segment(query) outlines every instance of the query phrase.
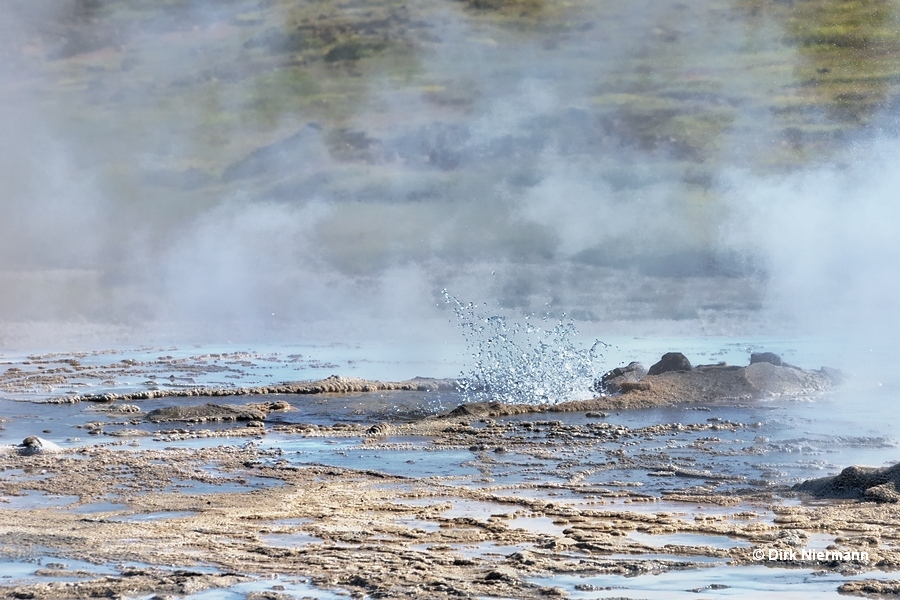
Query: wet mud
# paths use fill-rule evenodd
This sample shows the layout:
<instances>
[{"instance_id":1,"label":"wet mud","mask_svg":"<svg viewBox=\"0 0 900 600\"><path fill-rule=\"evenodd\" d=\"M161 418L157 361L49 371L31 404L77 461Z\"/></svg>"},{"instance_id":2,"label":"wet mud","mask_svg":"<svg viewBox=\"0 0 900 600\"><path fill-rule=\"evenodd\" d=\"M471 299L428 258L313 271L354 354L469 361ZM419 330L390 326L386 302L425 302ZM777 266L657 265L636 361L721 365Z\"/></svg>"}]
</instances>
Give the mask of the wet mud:
<instances>
[{"instance_id":1,"label":"wet mud","mask_svg":"<svg viewBox=\"0 0 900 600\"><path fill-rule=\"evenodd\" d=\"M368 391L255 395L242 404L201 403L187 396L178 404L158 405L170 399L121 392L131 402L15 403L25 409L78 410L77 419L94 434L86 440L61 439L39 430L0 456L0 562L19 574L0 580L0 598L189 597L208 589L247 598L318 597L581 597L609 579L683 573L691 575L683 593L721 589L713 574L723 569L784 569L832 574L826 588L832 593L870 594L894 588L888 572L900 569L900 505L847 499L808 501L776 474L781 451L762 422L727 418L729 406L696 403L655 412L624 409L621 401L640 392L546 407L478 403L447 410L433 403L430 415L402 409L441 391L385 388ZM800 552L810 546L839 558L813 561ZM381 403L399 408L399 415L375 408ZM10 415L4 427L14 428L18 416Z\"/></svg>"}]
</instances>

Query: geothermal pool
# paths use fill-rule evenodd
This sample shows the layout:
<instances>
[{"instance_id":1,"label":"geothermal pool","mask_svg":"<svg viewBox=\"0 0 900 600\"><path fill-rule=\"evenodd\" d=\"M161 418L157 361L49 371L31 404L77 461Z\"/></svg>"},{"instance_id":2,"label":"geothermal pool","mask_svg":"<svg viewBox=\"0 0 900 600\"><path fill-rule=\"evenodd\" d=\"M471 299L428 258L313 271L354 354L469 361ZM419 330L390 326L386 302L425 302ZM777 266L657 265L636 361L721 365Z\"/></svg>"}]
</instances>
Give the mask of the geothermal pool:
<instances>
[{"instance_id":1,"label":"geothermal pool","mask_svg":"<svg viewBox=\"0 0 900 600\"><path fill-rule=\"evenodd\" d=\"M284 597L410 595L421 575L438 587L417 589L419 594L439 595L453 589L486 597L539 597L550 593L582 598L758 597L838 596L837 588L852 581L896 578L889 559L900 545L900 533L835 501L811 501L790 492L794 482L835 474L848 465L884 466L896 462L898 438L889 408L897 388L892 382L850 377L845 387L824 395L587 412L546 412L491 418L441 418L467 398L454 390L247 396L168 397L113 403L63 401L92 394L207 387L238 388L339 374L394 381L419 376L454 377L465 368L466 347L449 347L430 354L421 348L325 344L248 349L232 347L148 348L3 357L0 443L13 446L35 435L61 446L59 453L30 456L7 452L1 468L0 596L35 592L50 597L66 597L65 586L95 587L102 578L135 582L185 598L252 598L254 593L277 593ZM815 367L822 344L793 340L615 340L606 346L600 371L636 359L649 364L664 351L677 347L696 364L724 361L745 365L750 351L775 350L791 363ZM287 401L289 409L267 413L264 422L150 422L144 415L161 406ZM865 549L882 558L882 565L753 560L754 553L782 547L783 540L811 549ZM124 597L149 598L154 594L136 592Z\"/></svg>"}]
</instances>

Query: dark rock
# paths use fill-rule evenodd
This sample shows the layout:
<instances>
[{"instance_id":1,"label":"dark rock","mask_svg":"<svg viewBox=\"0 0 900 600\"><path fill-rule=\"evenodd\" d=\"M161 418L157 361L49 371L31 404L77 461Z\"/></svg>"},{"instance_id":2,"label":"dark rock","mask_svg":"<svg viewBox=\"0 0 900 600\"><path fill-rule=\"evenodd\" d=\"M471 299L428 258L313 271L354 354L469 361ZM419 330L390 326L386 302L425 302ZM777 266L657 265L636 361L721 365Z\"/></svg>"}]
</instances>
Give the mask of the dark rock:
<instances>
[{"instance_id":1,"label":"dark rock","mask_svg":"<svg viewBox=\"0 0 900 600\"><path fill-rule=\"evenodd\" d=\"M761 362L766 362L778 366L782 366L783 362L780 356L771 352L764 352L762 353L751 353L750 364L753 364Z\"/></svg>"},{"instance_id":2,"label":"dark rock","mask_svg":"<svg viewBox=\"0 0 900 600\"><path fill-rule=\"evenodd\" d=\"M844 469L839 475L835 476L808 480L794 486L794 490L810 494L819 498L848 499L857 499L878 502L897 503L900 499L898 488L900 481L900 463L886 468L851 466Z\"/></svg>"},{"instance_id":3,"label":"dark rock","mask_svg":"<svg viewBox=\"0 0 900 600\"><path fill-rule=\"evenodd\" d=\"M448 417L479 417L491 414L494 411L502 409L502 404L498 402L475 402L473 403L463 404L457 407L448 413Z\"/></svg>"},{"instance_id":4,"label":"dark rock","mask_svg":"<svg viewBox=\"0 0 900 600\"><path fill-rule=\"evenodd\" d=\"M614 368L603 375L600 379L595 381L592 387L593 391L607 395L619 393L623 391L622 384L627 383L636 382L642 378L647 374L646 369L639 362L631 362L627 366Z\"/></svg>"},{"instance_id":5,"label":"dark rock","mask_svg":"<svg viewBox=\"0 0 900 600\"><path fill-rule=\"evenodd\" d=\"M686 356L679 352L670 352L663 355L660 361L650 367L647 373L649 375L657 375L672 371L689 371L693 368Z\"/></svg>"},{"instance_id":6,"label":"dark rock","mask_svg":"<svg viewBox=\"0 0 900 600\"><path fill-rule=\"evenodd\" d=\"M593 389L606 395L636 393L643 398L656 397L679 401L687 400L748 399L776 395L805 395L827 391L844 381L840 372L832 369L808 370L783 363L779 367L772 361L781 359L774 354L762 357L771 360L758 360L745 367L724 364L691 366L689 360L681 353L671 352L666 354L644 374L643 368L637 363L611 370L594 383Z\"/></svg>"},{"instance_id":7,"label":"dark rock","mask_svg":"<svg viewBox=\"0 0 900 600\"><path fill-rule=\"evenodd\" d=\"M260 410L264 412L281 411L290 411L294 410L292 405L288 402L283 400L276 400L278 401L273 401L257 403L253 403L246 406L246 408L251 408Z\"/></svg>"},{"instance_id":8,"label":"dark rock","mask_svg":"<svg viewBox=\"0 0 900 600\"><path fill-rule=\"evenodd\" d=\"M865 490L863 498L866 500L883 503L897 503L900 499L900 494L897 489L895 481L890 481L886 483L870 487Z\"/></svg>"},{"instance_id":9,"label":"dark rock","mask_svg":"<svg viewBox=\"0 0 900 600\"><path fill-rule=\"evenodd\" d=\"M355 575L351 577L345 582L349 585L360 587L368 587L370 584L368 580L364 577L360 575Z\"/></svg>"},{"instance_id":10,"label":"dark rock","mask_svg":"<svg viewBox=\"0 0 900 600\"><path fill-rule=\"evenodd\" d=\"M154 422L198 422L223 421L263 421L267 414L255 406L243 406L206 404L197 406L173 406L156 409L147 414L147 420Z\"/></svg>"},{"instance_id":11,"label":"dark rock","mask_svg":"<svg viewBox=\"0 0 900 600\"><path fill-rule=\"evenodd\" d=\"M633 401L657 403L664 402L701 402L727 399L746 400L771 396L800 396L829 391L835 387L835 383L823 371L802 369L785 365L780 367L767 362L759 362L744 367L729 365L701 365L689 370L669 370L656 375L648 374L637 383L650 383L650 389L645 391L641 386L630 386L628 397Z\"/></svg>"},{"instance_id":12,"label":"dark rock","mask_svg":"<svg viewBox=\"0 0 900 600\"><path fill-rule=\"evenodd\" d=\"M61 447L54 443L36 436L28 436L23 441L16 449L19 455L26 456L50 453L54 453L62 451Z\"/></svg>"},{"instance_id":13,"label":"dark rock","mask_svg":"<svg viewBox=\"0 0 900 600\"><path fill-rule=\"evenodd\" d=\"M498 569L496 570L491 570L484 576L484 580L490 581L515 582L515 577L511 573L502 571Z\"/></svg>"},{"instance_id":14,"label":"dark rock","mask_svg":"<svg viewBox=\"0 0 900 600\"><path fill-rule=\"evenodd\" d=\"M520 563L524 565L534 565L538 562L535 560L535 556L530 550L523 550L509 555L507 558L509 561L514 562Z\"/></svg>"},{"instance_id":15,"label":"dark rock","mask_svg":"<svg viewBox=\"0 0 900 600\"><path fill-rule=\"evenodd\" d=\"M366 436L383 436L387 434L391 429L390 425L386 423L378 423L371 426L366 432Z\"/></svg>"}]
</instances>

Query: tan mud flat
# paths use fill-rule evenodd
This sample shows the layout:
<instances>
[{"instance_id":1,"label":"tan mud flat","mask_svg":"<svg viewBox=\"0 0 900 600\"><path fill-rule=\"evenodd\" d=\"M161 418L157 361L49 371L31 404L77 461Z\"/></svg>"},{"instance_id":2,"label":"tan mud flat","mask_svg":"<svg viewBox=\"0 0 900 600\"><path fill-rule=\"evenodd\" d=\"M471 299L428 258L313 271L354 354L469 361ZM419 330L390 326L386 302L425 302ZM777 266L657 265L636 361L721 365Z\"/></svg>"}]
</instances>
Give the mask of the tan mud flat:
<instances>
[{"instance_id":1,"label":"tan mud flat","mask_svg":"<svg viewBox=\"0 0 900 600\"><path fill-rule=\"evenodd\" d=\"M111 401L54 404L4 401L8 451L0 455L0 556L18 576L0 581L0 597L84 598L106 594L132 599L157 595L197 599L368 596L446 598L462 596L540 598L562 594L586 598L609 586L618 596L667 597L705 592L751 597L764 593L789 594L799 588L833 594L845 582L888 577L872 565L900 569L900 536L891 525L900 517L894 505L825 502L808 506L792 497L791 484L841 469L837 461L880 464L895 456L897 442L862 410L850 415L837 409L845 399L836 394L735 401L666 402L661 406L626 409L611 397L559 411L488 403L453 409L433 401L432 391L374 388L370 391L201 397L180 393ZM868 551L870 561L814 562L754 559L754 553L802 548ZM176 420L151 421L149 414L172 414Z\"/></svg>"}]
</instances>

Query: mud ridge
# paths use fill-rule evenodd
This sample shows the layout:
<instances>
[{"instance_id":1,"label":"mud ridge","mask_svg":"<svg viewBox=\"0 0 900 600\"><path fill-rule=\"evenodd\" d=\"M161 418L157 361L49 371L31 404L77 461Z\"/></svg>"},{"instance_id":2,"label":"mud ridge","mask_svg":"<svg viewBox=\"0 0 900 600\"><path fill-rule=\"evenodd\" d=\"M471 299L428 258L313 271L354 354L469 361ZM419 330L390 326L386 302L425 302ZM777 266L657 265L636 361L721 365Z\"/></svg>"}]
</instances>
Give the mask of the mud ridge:
<instances>
[{"instance_id":1,"label":"mud ridge","mask_svg":"<svg viewBox=\"0 0 900 600\"><path fill-rule=\"evenodd\" d=\"M265 386L245 387L196 387L177 389L157 389L132 392L74 395L54 398L44 401L50 403L64 403L91 402L106 403L120 401L130 401L172 397L214 397L287 394L304 395L334 393L370 392L385 391L444 391L456 389L456 379L417 378L398 382L389 382L334 375L324 379L311 382L291 382Z\"/></svg>"}]
</instances>

